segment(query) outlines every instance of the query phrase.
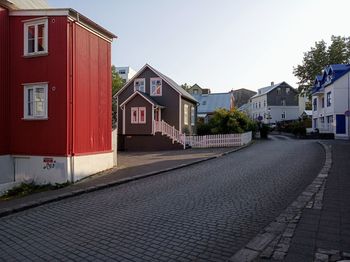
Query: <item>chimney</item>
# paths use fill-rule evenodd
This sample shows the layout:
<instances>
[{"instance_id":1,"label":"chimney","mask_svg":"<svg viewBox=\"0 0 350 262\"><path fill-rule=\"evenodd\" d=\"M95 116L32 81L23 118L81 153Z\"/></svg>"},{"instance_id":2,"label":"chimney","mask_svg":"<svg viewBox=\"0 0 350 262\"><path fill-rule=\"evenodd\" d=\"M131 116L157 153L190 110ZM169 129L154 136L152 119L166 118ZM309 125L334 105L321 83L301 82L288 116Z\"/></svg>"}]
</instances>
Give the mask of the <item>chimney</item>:
<instances>
[{"instance_id":1,"label":"chimney","mask_svg":"<svg viewBox=\"0 0 350 262\"><path fill-rule=\"evenodd\" d=\"M272 86L274 86L274 82L272 80L271 85Z\"/></svg>"}]
</instances>

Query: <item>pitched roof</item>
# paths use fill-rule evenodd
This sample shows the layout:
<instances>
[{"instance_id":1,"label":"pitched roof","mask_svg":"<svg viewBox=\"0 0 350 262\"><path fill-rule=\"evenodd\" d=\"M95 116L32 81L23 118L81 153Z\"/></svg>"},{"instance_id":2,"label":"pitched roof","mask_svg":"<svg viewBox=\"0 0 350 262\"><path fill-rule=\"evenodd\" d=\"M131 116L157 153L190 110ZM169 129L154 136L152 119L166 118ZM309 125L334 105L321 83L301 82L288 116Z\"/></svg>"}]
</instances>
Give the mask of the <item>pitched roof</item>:
<instances>
[{"instance_id":1,"label":"pitched roof","mask_svg":"<svg viewBox=\"0 0 350 262\"><path fill-rule=\"evenodd\" d=\"M258 93L250 98L255 98L266 94L270 92L276 88L283 84L285 84L291 87L289 84L284 81L270 86L269 86L258 89Z\"/></svg>"},{"instance_id":2,"label":"pitched roof","mask_svg":"<svg viewBox=\"0 0 350 262\"><path fill-rule=\"evenodd\" d=\"M231 93L210 93L212 94L202 95L192 95L198 100L199 104L199 107L198 105L197 110L198 114L211 113L215 111L216 109L220 108L224 108L228 110L230 110L231 105L230 101L231 95Z\"/></svg>"},{"instance_id":3,"label":"pitched roof","mask_svg":"<svg viewBox=\"0 0 350 262\"><path fill-rule=\"evenodd\" d=\"M179 92L181 93L181 95L195 102L198 102L195 98L180 86L173 80L167 76L165 75L153 68L149 65L147 66L152 70L170 85Z\"/></svg>"},{"instance_id":4,"label":"pitched roof","mask_svg":"<svg viewBox=\"0 0 350 262\"><path fill-rule=\"evenodd\" d=\"M145 93L140 91L137 91L135 92L119 106L121 107L126 104L130 101L137 95L139 95L153 105L156 106L163 108L163 106L162 106L155 101L152 97Z\"/></svg>"},{"instance_id":5,"label":"pitched roof","mask_svg":"<svg viewBox=\"0 0 350 262\"><path fill-rule=\"evenodd\" d=\"M191 95L180 86L173 80L167 76L163 74L149 65L150 64L145 64L126 84L113 96L116 97L134 80L147 68L148 68L151 70L169 85L176 91L184 97L192 101L197 103L198 101Z\"/></svg>"},{"instance_id":6,"label":"pitched roof","mask_svg":"<svg viewBox=\"0 0 350 262\"><path fill-rule=\"evenodd\" d=\"M0 0L0 4L3 4L7 6L13 10L26 9L45 9L49 8L49 6L46 0Z\"/></svg>"},{"instance_id":7,"label":"pitched roof","mask_svg":"<svg viewBox=\"0 0 350 262\"><path fill-rule=\"evenodd\" d=\"M317 75L315 79L314 85L312 91L312 93L317 93L315 92L321 91L327 86L334 83L336 81L347 73L350 72L350 64L333 64L324 68L323 72L321 75ZM330 78L326 77L330 75Z\"/></svg>"}]
</instances>

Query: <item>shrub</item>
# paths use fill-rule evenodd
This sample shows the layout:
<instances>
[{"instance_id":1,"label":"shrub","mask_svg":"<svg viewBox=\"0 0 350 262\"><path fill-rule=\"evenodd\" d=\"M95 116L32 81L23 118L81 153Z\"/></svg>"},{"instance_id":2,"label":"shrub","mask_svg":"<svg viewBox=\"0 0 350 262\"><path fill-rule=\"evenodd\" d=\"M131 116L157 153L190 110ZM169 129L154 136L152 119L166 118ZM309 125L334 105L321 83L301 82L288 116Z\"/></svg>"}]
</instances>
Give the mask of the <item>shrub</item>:
<instances>
[{"instance_id":1,"label":"shrub","mask_svg":"<svg viewBox=\"0 0 350 262\"><path fill-rule=\"evenodd\" d=\"M237 133L241 133L249 131L253 131L253 133L256 131L257 127L256 123L250 119L247 115L241 112L234 109L234 110L229 111L225 109L219 108L221 109L216 110L210 120L208 124L199 125L199 129L197 129L197 134L222 134Z\"/></svg>"}]
</instances>

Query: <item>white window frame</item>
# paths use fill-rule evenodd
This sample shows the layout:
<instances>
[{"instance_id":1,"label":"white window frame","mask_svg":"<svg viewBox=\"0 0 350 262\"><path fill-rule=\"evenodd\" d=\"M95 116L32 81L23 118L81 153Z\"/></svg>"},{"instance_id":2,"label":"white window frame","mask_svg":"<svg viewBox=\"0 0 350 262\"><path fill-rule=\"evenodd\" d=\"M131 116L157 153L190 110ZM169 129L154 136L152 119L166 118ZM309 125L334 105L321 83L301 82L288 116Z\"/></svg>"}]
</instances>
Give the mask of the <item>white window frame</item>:
<instances>
[{"instance_id":1,"label":"white window frame","mask_svg":"<svg viewBox=\"0 0 350 262\"><path fill-rule=\"evenodd\" d=\"M281 117L281 119L286 119L286 113L287 112L283 111Z\"/></svg>"},{"instance_id":2,"label":"white window frame","mask_svg":"<svg viewBox=\"0 0 350 262\"><path fill-rule=\"evenodd\" d=\"M145 78L138 78L134 80L134 91L139 91L145 93L146 91L146 83ZM136 84L137 81L143 81L143 91L141 90L137 89Z\"/></svg>"},{"instance_id":3,"label":"white window frame","mask_svg":"<svg viewBox=\"0 0 350 262\"><path fill-rule=\"evenodd\" d=\"M184 104L184 125L188 125L189 121L189 106L186 104Z\"/></svg>"},{"instance_id":4,"label":"white window frame","mask_svg":"<svg viewBox=\"0 0 350 262\"><path fill-rule=\"evenodd\" d=\"M195 107L191 106L191 126L194 126L195 122L194 123L195 117L195 113L194 108Z\"/></svg>"},{"instance_id":5,"label":"white window frame","mask_svg":"<svg viewBox=\"0 0 350 262\"><path fill-rule=\"evenodd\" d=\"M47 54L48 52L48 20L49 19L46 18L42 19L37 19L24 22L24 56L31 56L36 55ZM34 52L29 52L28 49L28 29L31 25L35 27L34 38ZM44 29L43 44L44 50L42 51L38 51L38 25L42 25L40 24L44 24Z\"/></svg>"},{"instance_id":6,"label":"white window frame","mask_svg":"<svg viewBox=\"0 0 350 262\"><path fill-rule=\"evenodd\" d=\"M139 120L138 122L138 107L131 107L131 124L138 124ZM134 120L133 116L134 114L132 113L136 112L136 120Z\"/></svg>"},{"instance_id":7,"label":"white window frame","mask_svg":"<svg viewBox=\"0 0 350 262\"><path fill-rule=\"evenodd\" d=\"M162 96L162 79L158 77L156 78L150 78L150 95L153 96ZM153 87L155 86L153 85L152 81L158 81L159 79L161 83L160 90L160 94L158 94L154 93Z\"/></svg>"},{"instance_id":8,"label":"white window frame","mask_svg":"<svg viewBox=\"0 0 350 262\"><path fill-rule=\"evenodd\" d=\"M23 104L24 108L23 112L23 119L28 120L37 120L35 119L43 120L48 119L48 83L36 83L34 84L24 84L24 95ZM36 102L40 102L35 100L36 89L43 88L44 90L44 99L43 104L44 114L42 115L38 115L36 111ZM28 96L29 90L33 90L33 102L32 100L33 105L32 109L32 113L33 114L29 115L28 105L29 101L28 102L29 98Z\"/></svg>"},{"instance_id":9,"label":"white window frame","mask_svg":"<svg viewBox=\"0 0 350 262\"><path fill-rule=\"evenodd\" d=\"M146 124L147 120L146 109L146 107L131 107L131 124ZM142 122L141 119L141 111L144 111L144 119ZM136 120L134 120L133 115L134 112L136 112Z\"/></svg>"},{"instance_id":10,"label":"white window frame","mask_svg":"<svg viewBox=\"0 0 350 262\"><path fill-rule=\"evenodd\" d=\"M146 107L139 107L138 109L139 117L138 115L139 123L140 124L146 124L147 120L146 122ZM141 121L141 111L144 111L144 121Z\"/></svg>"}]
</instances>

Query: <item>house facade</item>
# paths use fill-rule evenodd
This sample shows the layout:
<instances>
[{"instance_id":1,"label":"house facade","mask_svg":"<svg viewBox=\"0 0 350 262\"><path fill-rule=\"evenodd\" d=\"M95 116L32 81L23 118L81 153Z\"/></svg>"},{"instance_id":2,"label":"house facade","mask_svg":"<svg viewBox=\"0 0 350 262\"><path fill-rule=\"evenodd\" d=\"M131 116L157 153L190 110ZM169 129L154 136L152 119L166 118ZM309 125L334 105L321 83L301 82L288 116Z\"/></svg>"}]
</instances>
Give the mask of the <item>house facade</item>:
<instances>
[{"instance_id":1,"label":"house facade","mask_svg":"<svg viewBox=\"0 0 350 262\"><path fill-rule=\"evenodd\" d=\"M136 71L131 68L132 67L126 66L124 67L116 67L117 72L120 77L126 82L130 80L136 73Z\"/></svg>"},{"instance_id":2,"label":"house facade","mask_svg":"<svg viewBox=\"0 0 350 262\"><path fill-rule=\"evenodd\" d=\"M187 91L192 95L196 95L209 94L211 93L210 89L206 88L201 88L198 84L194 84L194 85L190 87Z\"/></svg>"},{"instance_id":3,"label":"house facade","mask_svg":"<svg viewBox=\"0 0 350 262\"><path fill-rule=\"evenodd\" d=\"M142 68L136 74L115 96L118 106L118 150L136 151L163 150L185 148L179 137L185 134L194 134L196 130L197 101L187 92L172 80L149 65L147 64Z\"/></svg>"},{"instance_id":4,"label":"house facade","mask_svg":"<svg viewBox=\"0 0 350 262\"><path fill-rule=\"evenodd\" d=\"M258 93L251 98L249 104L249 114L252 119L259 120L267 124L275 123L280 121L293 120L298 119L299 115L298 95L295 89L285 82L283 82L276 84L272 82L270 86L258 89Z\"/></svg>"},{"instance_id":5,"label":"house facade","mask_svg":"<svg viewBox=\"0 0 350 262\"><path fill-rule=\"evenodd\" d=\"M312 125L313 129L317 129L323 133L334 133L336 139L350 139L350 125L349 121L350 109L350 86L349 82L350 76L350 65L335 64L326 67L323 71L323 74L316 77L312 93Z\"/></svg>"},{"instance_id":6,"label":"house facade","mask_svg":"<svg viewBox=\"0 0 350 262\"><path fill-rule=\"evenodd\" d=\"M11 1L0 0L0 7L0 164L0 184L4 186L29 180L38 183L59 183L77 180L113 166L113 158L111 128L111 43L116 36L72 9L19 9Z\"/></svg>"}]
</instances>

